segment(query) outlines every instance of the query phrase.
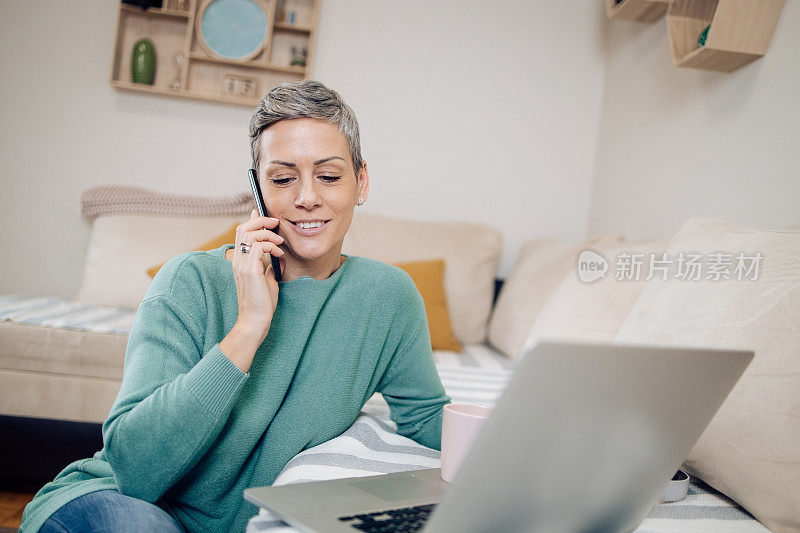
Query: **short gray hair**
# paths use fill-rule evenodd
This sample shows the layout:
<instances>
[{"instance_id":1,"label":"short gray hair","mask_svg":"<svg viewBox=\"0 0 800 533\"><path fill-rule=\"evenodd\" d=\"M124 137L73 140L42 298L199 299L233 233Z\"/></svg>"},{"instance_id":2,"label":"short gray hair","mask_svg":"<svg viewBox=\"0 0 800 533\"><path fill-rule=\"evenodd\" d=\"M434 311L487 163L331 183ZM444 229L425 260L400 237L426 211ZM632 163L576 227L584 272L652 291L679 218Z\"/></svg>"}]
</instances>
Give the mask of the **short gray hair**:
<instances>
[{"instance_id":1,"label":"short gray hair","mask_svg":"<svg viewBox=\"0 0 800 533\"><path fill-rule=\"evenodd\" d=\"M356 178L363 164L360 146L359 126L353 110L348 106L337 92L316 81L306 80L295 82L289 82L278 85L265 94L259 103L251 119L249 129L253 167L257 170L260 162L259 139L262 131L280 120L303 118L316 118L336 126L345 137L348 143Z\"/></svg>"}]
</instances>

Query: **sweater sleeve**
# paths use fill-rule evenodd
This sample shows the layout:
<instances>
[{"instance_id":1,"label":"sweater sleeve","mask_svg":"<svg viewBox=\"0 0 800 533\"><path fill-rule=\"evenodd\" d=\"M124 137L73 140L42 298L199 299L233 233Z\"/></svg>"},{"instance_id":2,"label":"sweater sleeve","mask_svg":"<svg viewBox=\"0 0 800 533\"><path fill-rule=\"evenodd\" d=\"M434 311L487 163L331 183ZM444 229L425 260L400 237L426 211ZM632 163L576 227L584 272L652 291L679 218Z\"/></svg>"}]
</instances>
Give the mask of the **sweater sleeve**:
<instances>
[{"instance_id":1,"label":"sweater sleeve","mask_svg":"<svg viewBox=\"0 0 800 533\"><path fill-rule=\"evenodd\" d=\"M399 434L410 438L422 445L438 450L441 446L442 407L451 401L446 395L434 363L425 309L421 297L409 277L411 288L406 304L407 319L404 325L401 339L388 367L378 386L378 390L383 396L390 408L391 418L397 425Z\"/></svg>"},{"instance_id":2,"label":"sweater sleeve","mask_svg":"<svg viewBox=\"0 0 800 533\"><path fill-rule=\"evenodd\" d=\"M155 502L193 467L207 451L224 426L237 395L247 377L220 350L218 344L202 354L203 333L194 320L176 301L166 295L157 295L145 299L140 306L133 324L127 349L122 387L103 427L104 451L113 471L116 484L121 493L149 502Z\"/></svg>"}]
</instances>

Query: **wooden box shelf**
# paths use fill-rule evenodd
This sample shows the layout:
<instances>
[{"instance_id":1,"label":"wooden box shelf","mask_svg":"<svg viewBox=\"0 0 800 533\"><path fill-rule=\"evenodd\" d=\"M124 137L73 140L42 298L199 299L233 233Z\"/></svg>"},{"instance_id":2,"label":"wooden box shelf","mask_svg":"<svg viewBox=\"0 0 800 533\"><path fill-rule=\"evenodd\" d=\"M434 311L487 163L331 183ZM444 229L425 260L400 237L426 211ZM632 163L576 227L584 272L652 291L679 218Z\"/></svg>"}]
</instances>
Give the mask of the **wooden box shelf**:
<instances>
[{"instance_id":1,"label":"wooden box shelf","mask_svg":"<svg viewBox=\"0 0 800 533\"><path fill-rule=\"evenodd\" d=\"M605 9L607 18L625 20L647 23L652 23L661 18L667 11L669 4L669 0L624 0L620 2L616 0L605 0Z\"/></svg>"},{"instance_id":2,"label":"wooden box shelf","mask_svg":"<svg viewBox=\"0 0 800 533\"><path fill-rule=\"evenodd\" d=\"M112 62L110 84L118 89L228 103L254 107L264 93L272 87L286 81L307 79L312 65L320 0L254 0L265 12L267 27L266 36L260 49L247 57L234 59L217 55L202 39L200 23L201 15L213 0L165 0L163 9L143 9L120 3ZM156 53L155 79L153 85L133 83L131 72L131 54L134 43L143 38L148 38L153 42ZM297 55L292 48L297 52L305 49L305 65L292 64Z\"/></svg>"},{"instance_id":3,"label":"wooden box shelf","mask_svg":"<svg viewBox=\"0 0 800 533\"><path fill-rule=\"evenodd\" d=\"M667 16L667 22L674 66L731 72L763 56L767 50L782 10L785 0L672 0ZM698 37L709 24L710 28L704 47L698 47Z\"/></svg>"}]
</instances>

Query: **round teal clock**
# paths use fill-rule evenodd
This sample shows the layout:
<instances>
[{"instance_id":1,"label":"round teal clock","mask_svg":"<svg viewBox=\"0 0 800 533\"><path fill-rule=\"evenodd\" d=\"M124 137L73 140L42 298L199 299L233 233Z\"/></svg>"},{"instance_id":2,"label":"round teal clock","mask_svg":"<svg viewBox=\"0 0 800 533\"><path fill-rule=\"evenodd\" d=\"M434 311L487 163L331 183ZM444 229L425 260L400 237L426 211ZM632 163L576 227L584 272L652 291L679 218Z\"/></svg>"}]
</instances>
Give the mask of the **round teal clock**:
<instances>
[{"instance_id":1,"label":"round teal clock","mask_svg":"<svg viewBox=\"0 0 800 533\"><path fill-rule=\"evenodd\" d=\"M266 5L260 0L207 0L200 8L197 18L197 31L199 43L209 55L229 60L246 61L255 57L263 50L267 40L270 22Z\"/></svg>"}]
</instances>

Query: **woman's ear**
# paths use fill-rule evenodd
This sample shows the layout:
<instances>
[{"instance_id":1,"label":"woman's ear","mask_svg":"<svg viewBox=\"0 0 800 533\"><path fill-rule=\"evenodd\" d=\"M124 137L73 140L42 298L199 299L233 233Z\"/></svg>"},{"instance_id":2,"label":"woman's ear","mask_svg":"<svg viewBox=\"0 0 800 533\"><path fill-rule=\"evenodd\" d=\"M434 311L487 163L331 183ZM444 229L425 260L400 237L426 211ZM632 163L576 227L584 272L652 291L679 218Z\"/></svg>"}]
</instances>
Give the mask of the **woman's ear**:
<instances>
[{"instance_id":1,"label":"woman's ear","mask_svg":"<svg viewBox=\"0 0 800 533\"><path fill-rule=\"evenodd\" d=\"M364 161L360 170L357 177L358 195L357 199L358 205L362 205L366 200L369 194L369 187L370 185L368 172L367 165L366 161Z\"/></svg>"}]
</instances>

